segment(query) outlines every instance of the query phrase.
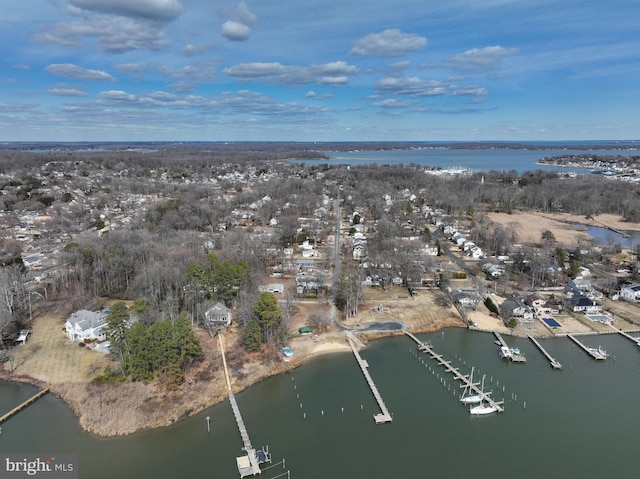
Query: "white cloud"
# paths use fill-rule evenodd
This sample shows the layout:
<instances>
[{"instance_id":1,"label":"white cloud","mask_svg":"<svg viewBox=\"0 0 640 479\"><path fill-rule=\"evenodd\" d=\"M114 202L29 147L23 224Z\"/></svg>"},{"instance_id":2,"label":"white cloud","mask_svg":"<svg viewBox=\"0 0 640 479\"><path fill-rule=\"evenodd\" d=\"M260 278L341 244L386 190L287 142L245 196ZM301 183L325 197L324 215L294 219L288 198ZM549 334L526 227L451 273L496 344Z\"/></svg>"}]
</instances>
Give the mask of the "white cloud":
<instances>
[{"instance_id":1,"label":"white cloud","mask_svg":"<svg viewBox=\"0 0 640 479\"><path fill-rule=\"evenodd\" d=\"M276 62L268 63L248 63L235 65L224 69L223 73L242 81L260 80L270 83L282 85L298 85L312 83L317 83L333 85L343 85L348 82L349 76L358 73L358 68L341 61L337 61L321 65L299 66L287 66Z\"/></svg>"},{"instance_id":2,"label":"white cloud","mask_svg":"<svg viewBox=\"0 0 640 479\"><path fill-rule=\"evenodd\" d=\"M251 29L246 25L242 23L230 20L229 20L222 24L221 30L221 34L226 38L233 41L246 41L251 34Z\"/></svg>"},{"instance_id":3,"label":"white cloud","mask_svg":"<svg viewBox=\"0 0 640 479\"><path fill-rule=\"evenodd\" d=\"M80 47L84 38L95 38L103 51L111 53L120 53L132 50L140 49L156 51L166 48L169 44L158 24L154 22L147 22L124 17L105 15L97 15L75 22L61 22L56 24L52 32L43 32L34 36L34 40L45 43L54 43L62 46L73 47Z\"/></svg>"},{"instance_id":4,"label":"white cloud","mask_svg":"<svg viewBox=\"0 0 640 479\"><path fill-rule=\"evenodd\" d=\"M69 0L71 6L82 10L134 18L140 18L154 21L165 22L171 21L178 17L182 11L182 6L178 0Z\"/></svg>"},{"instance_id":5,"label":"white cloud","mask_svg":"<svg viewBox=\"0 0 640 479\"><path fill-rule=\"evenodd\" d=\"M232 17L238 21L247 25L254 24L258 22L258 18L255 14L250 11L245 1L240 2Z\"/></svg>"},{"instance_id":6,"label":"white cloud","mask_svg":"<svg viewBox=\"0 0 640 479\"><path fill-rule=\"evenodd\" d=\"M384 57L393 57L402 56L421 49L427 47L427 38L414 34L405 33L398 29L388 29L378 33L371 33L356 41L350 53L354 55L370 55Z\"/></svg>"},{"instance_id":7,"label":"white cloud","mask_svg":"<svg viewBox=\"0 0 640 479\"><path fill-rule=\"evenodd\" d=\"M488 95L488 91L484 88L475 86L461 87L454 83L438 81L426 81L416 77L387 77L378 81L374 86L375 91L379 93L390 94L400 96L427 97L438 96L484 96Z\"/></svg>"},{"instance_id":8,"label":"white cloud","mask_svg":"<svg viewBox=\"0 0 640 479\"><path fill-rule=\"evenodd\" d=\"M75 79L97 81L115 81L114 77L108 73L103 71L86 69L73 64L51 64L46 67L47 71L56 75Z\"/></svg>"},{"instance_id":9,"label":"white cloud","mask_svg":"<svg viewBox=\"0 0 640 479\"><path fill-rule=\"evenodd\" d=\"M491 46L483 48L476 48L468 50L463 53L452 56L445 62L445 66L459 71L470 72L483 72L488 71L496 67L503 57L515 54L520 50L513 48L506 48L499 46Z\"/></svg>"},{"instance_id":10,"label":"white cloud","mask_svg":"<svg viewBox=\"0 0 640 479\"><path fill-rule=\"evenodd\" d=\"M415 104L417 102L399 100L397 99L387 99L378 102L374 102L373 105L376 106L388 109L406 108L407 107Z\"/></svg>"},{"instance_id":11,"label":"white cloud","mask_svg":"<svg viewBox=\"0 0 640 479\"><path fill-rule=\"evenodd\" d=\"M84 97L88 95L81 87L72 85L58 84L54 86L47 89L46 90L47 93L58 96Z\"/></svg>"},{"instance_id":12,"label":"white cloud","mask_svg":"<svg viewBox=\"0 0 640 479\"><path fill-rule=\"evenodd\" d=\"M110 90L99 93L99 98L102 100L114 102L135 103L139 102L136 96L120 90Z\"/></svg>"}]
</instances>

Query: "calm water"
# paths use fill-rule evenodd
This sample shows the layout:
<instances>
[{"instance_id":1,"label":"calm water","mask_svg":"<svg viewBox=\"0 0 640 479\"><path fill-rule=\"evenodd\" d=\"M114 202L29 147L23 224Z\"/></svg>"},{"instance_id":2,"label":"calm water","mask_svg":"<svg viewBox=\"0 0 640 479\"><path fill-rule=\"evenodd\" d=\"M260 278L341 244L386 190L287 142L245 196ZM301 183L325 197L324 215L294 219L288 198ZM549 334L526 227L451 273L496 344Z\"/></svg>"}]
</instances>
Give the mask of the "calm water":
<instances>
[{"instance_id":1,"label":"calm water","mask_svg":"<svg viewBox=\"0 0 640 479\"><path fill-rule=\"evenodd\" d=\"M565 168L536 164L537 161L545 157L572 154L588 153L600 155L619 155L624 156L639 155L638 150L573 150L559 149L537 150L511 149L428 149L409 150L337 152L326 152L333 160L341 164L352 165L374 164L401 165L415 164L425 167L440 167L444 168L457 167L468 168L475 172L494 170L499 171L507 171L514 170L519 173L536 170L574 172L578 174L591 174L589 169L577 168ZM308 164L318 164L329 163L325 158L317 160L297 160L297 162Z\"/></svg>"},{"instance_id":2,"label":"calm water","mask_svg":"<svg viewBox=\"0 0 640 479\"><path fill-rule=\"evenodd\" d=\"M515 365L499 358L493 335L450 328L444 334L422 335L422 339L431 339L435 349L467 370L472 364L487 377L496 398L505 397L505 413L473 419L455 397L457 385L445 374L446 386L428 371L429 366L441 375L443 370L423 356L416 360L414 343L406 337L390 338L373 343L361 353L370 365L370 372L395 420L390 424L374 425L373 416L379 410L351 353L319 357L294 372L271 378L236 396L254 446L268 444L275 464L284 457L292 478L454 478L467 477L570 478L637 477L636 439L640 424L637 408L640 397L640 349L627 339L613 335L583 338L589 346L601 345L614 356L604 362L596 362L565 338L549 339L542 343L565 367L555 372L529 341L508 338L509 344L522 348L529 362ZM95 478L234 478L239 477L234 463L242 445L228 401L173 426L124 438L101 439L82 432L69 409L51 394L2 425L0 452L76 452L80 459L80 477ZM3 382L0 386L0 407L5 410L34 392L35 388ZM270 479L284 472L280 465L264 472L261 477ZM207 433L205 416L211 417L211 433Z\"/></svg>"}]
</instances>

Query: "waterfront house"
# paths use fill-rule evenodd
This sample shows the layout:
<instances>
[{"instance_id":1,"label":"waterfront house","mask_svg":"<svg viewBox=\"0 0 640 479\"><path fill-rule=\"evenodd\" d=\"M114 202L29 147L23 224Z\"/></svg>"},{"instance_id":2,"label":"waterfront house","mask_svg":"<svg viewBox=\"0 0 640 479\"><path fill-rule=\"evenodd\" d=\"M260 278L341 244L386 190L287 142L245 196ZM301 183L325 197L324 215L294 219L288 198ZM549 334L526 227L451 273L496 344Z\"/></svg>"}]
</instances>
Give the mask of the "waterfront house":
<instances>
[{"instance_id":1,"label":"waterfront house","mask_svg":"<svg viewBox=\"0 0 640 479\"><path fill-rule=\"evenodd\" d=\"M594 300L590 299L585 296L576 296L572 298L572 310L575 312L582 312L585 314L599 314L602 310L602 306Z\"/></svg>"},{"instance_id":2,"label":"waterfront house","mask_svg":"<svg viewBox=\"0 0 640 479\"><path fill-rule=\"evenodd\" d=\"M620 296L625 299L636 302L640 301L640 283L624 283L621 288L620 292Z\"/></svg>"},{"instance_id":3,"label":"waterfront house","mask_svg":"<svg viewBox=\"0 0 640 479\"><path fill-rule=\"evenodd\" d=\"M514 296L511 296L501 304L500 308L501 316L504 318L515 318L523 322L533 322L533 312L530 307L525 304L518 298Z\"/></svg>"},{"instance_id":4,"label":"waterfront house","mask_svg":"<svg viewBox=\"0 0 640 479\"><path fill-rule=\"evenodd\" d=\"M208 309L205 313L204 325L211 336L215 336L219 331L229 326L232 319L232 313L230 309L218 302Z\"/></svg>"},{"instance_id":5,"label":"waterfront house","mask_svg":"<svg viewBox=\"0 0 640 479\"><path fill-rule=\"evenodd\" d=\"M96 340L103 341L107 339L106 333L107 321L106 319L108 312L100 311L97 312L85 310L79 310L71 315L65 323L65 328L66 334L70 339L75 341Z\"/></svg>"}]
</instances>

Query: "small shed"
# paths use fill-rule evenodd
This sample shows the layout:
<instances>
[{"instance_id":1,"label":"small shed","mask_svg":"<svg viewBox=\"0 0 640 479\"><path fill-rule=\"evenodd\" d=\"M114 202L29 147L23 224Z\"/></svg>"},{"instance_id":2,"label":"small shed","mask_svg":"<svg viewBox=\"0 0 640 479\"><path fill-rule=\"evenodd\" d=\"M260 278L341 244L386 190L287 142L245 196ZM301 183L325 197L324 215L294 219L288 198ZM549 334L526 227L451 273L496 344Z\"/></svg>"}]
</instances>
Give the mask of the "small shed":
<instances>
[{"instance_id":1,"label":"small shed","mask_svg":"<svg viewBox=\"0 0 640 479\"><path fill-rule=\"evenodd\" d=\"M298 331L299 331L300 334L310 334L313 332L313 328L309 326L302 326L304 327L300 327Z\"/></svg>"}]
</instances>

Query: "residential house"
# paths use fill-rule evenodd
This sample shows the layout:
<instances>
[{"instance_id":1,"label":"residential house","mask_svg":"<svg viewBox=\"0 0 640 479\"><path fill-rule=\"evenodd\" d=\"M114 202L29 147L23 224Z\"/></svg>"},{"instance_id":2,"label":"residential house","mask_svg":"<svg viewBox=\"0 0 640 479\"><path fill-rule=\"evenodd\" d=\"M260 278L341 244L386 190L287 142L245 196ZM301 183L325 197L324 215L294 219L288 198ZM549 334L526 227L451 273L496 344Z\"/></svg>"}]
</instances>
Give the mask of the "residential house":
<instances>
[{"instance_id":1,"label":"residential house","mask_svg":"<svg viewBox=\"0 0 640 479\"><path fill-rule=\"evenodd\" d=\"M208 309L205 313L204 325L211 336L215 336L219 331L227 327L231 324L232 316L232 311L222 304L218 302Z\"/></svg>"},{"instance_id":2,"label":"residential house","mask_svg":"<svg viewBox=\"0 0 640 479\"><path fill-rule=\"evenodd\" d=\"M590 299L585 296L576 296L572 298L571 307L574 312L582 312L585 314L599 314L602 310L602 306L594 300Z\"/></svg>"},{"instance_id":3,"label":"residential house","mask_svg":"<svg viewBox=\"0 0 640 479\"><path fill-rule=\"evenodd\" d=\"M102 311L97 312L85 310L79 310L71 315L65 323L65 328L67 336L72 340L77 341L94 340L103 341L107 339L106 331L107 323L107 316L108 312Z\"/></svg>"},{"instance_id":4,"label":"residential house","mask_svg":"<svg viewBox=\"0 0 640 479\"><path fill-rule=\"evenodd\" d=\"M624 283L621 288L620 292L620 296L625 299L636 302L640 301L640 283Z\"/></svg>"},{"instance_id":5,"label":"residential house","mask_svg":"<svg viewBox=\"0 0 640 479\"><path fill-rule=\"evenodd\" d=\"M261 285L257 288L261 292L270 292L276 294L280 294L284 292L284 284L280 283L269 283L271 284Z\"/></svg>"},{"instance_id":6,"label":"residential house","mask_svg":"<svg viewBox=\"0 0 640 479\"><path fill-rule=\"evenodd\" d=\"M525 304L518 298L511 296L501 304L500 309L502 317L507 318L516 318L522 322L533 322L533 312L531 308Z\"/></svg>"}]
</instances>

